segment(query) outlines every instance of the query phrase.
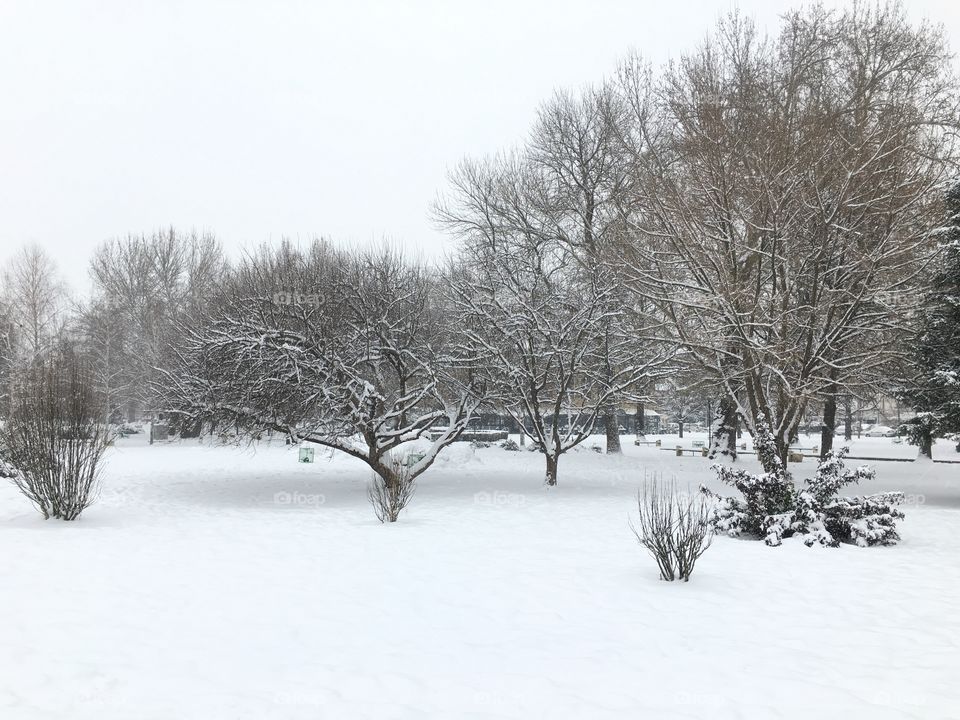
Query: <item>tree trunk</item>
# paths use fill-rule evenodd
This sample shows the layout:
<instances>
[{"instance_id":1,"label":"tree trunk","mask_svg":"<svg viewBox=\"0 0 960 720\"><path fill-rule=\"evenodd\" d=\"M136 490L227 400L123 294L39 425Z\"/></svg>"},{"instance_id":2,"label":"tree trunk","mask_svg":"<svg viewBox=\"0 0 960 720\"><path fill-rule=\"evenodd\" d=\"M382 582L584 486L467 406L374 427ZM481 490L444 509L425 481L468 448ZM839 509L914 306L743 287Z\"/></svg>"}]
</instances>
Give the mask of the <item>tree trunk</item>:
<instances>
[{"instance_id":1,"label":"tree trunk","mask_svg":"<svg viewBox=\"0 0 960 720\"><path fill-rule=\"evenodd\" d=\"M399 481L395 473L389 469L385 468L382 470L377 470L378 473L383 480L387 488L394 491L399 485Z\"/></svg>"},{"instance_id":2,"label":"tree trunk","mask_svg":"<svg viewBox=\"0 0 960 720\"><path fill-rule=\"evenodd\" d=\"M829 393L824 404L823 419L823 424L821 430L821 443L820 456L822 460L833 449L834 433L834 429L836 425L836 416L837 406L835 388Z\"/></svg>"},{"instance_id":3,"label":"tree trunk","mask_svg":"<svg viewBox=\"0 0 960 720\"><path fill-rule=\"evenodd\" d=\"M919 453L921 457L930 458L932 459L932 452L933 436L929 428L921 423L919 438Z\"/></svg>"},{"instance_id":4,"label":"tree trunk","mask_svg":"<svg viewBox=\"0 0 960 720\"><path fill-rule=\"evenodd\" d=\"M789 440L785 437L781 435L775 435L774 440L777 454L779 457L784 468L788 467L789 447ZM766 472L771 472L771 469L765 468Z\"/></svg>"},{"instance_id":5,"label":"tree trunk","mask_svg":"<svg viewBox=\"0 0 960 720\"><path fill-rule=\"evenodd\" d=\"M379 458L373 459L369 462L371 468L384 482L387 488L394 489L398 486L399 481L393 470L388 463L384 462Z\"/></svg>"},{"instance_id":6,"label":"tree trunk","mask_svg":"<svg viewBox=\"0 0 960 720\"><path fill-rule=\"evenodd\" d=\"M716 415L713 421L713 439L710 450L709 458L715 458L718 454L727 456L734 460L737 456L737 449L736 442L739 429L738 425L737 406L734 399L726 396L719 401L717 408Z\"/></svg>"},{"instance_id":7,"label":"tree trunk","mask_svg":"<svg viewBox=\"0 0 960 720\"><path fill-rule=\"evenodd\" d=\"M558 455L545 454L546 462L546 470L545 483L549 486L555 486L557 483Z\"/></svg>"},{"instance_id":8,"label":"tree trunk","mask_svg":"<svg viewBox=\"0 0 960 720\"><path fill-rule=\"evenodd\" d=\"M645 435L645 408L643 403L637 403L636 430L637 435L641 437Z\"/></svg>"},{"instance_id":9,"label":"tree trunk","mask_svg":"<svg viewBox=\"0 0 960 720\"><path fill-rule=\"evenodd\" d=\"M678 421L678 430L679 434L678 436L681 440L683 437L684 423L681 419L681 421Z\"/></svg>"},{"instance_id":10,"label":"tree trunk","mask_svg":"<svg viewBox=\"0 0 960 720\"><path fill-rule=\"evenodd\" d=\"M850 402L848 399L845 403L844 432L845 441L849 442L852 438L852 423L853 419L852 414L852 407Z\"/></svg>"},{"instance_id":11,"label":"tree trunk","mask_svg":"<svg viewBox=\"0 0 960 720\"><path fill-rule=\"evenodd\" d=\"M606 437L606 454L621 454L622 450L620 441L619 426L617 414L615 407L609 406L604 415L604 422Z\"/></svg>"}]
</instances>

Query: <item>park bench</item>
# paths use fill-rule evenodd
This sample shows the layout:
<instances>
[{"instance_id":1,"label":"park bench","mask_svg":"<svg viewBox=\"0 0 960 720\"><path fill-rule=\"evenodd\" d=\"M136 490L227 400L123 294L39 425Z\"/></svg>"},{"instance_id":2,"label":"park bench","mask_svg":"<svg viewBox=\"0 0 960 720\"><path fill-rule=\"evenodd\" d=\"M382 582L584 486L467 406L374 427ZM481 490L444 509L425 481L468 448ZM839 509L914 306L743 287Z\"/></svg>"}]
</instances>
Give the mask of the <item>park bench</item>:
<instances>
[{"instance_id":1,"label":"park bench","mask_svg":"<svg viewBox=\"0 0 960 720\"><path fill-rule=\"evenodd\" d=\"M686 453L693 455L699 455L703 457L708 457L708 449L706 446L695 448L685 448L681 446L676 446L674 449L676 456L681 457ZM670 450L672 448L663 448L666 450Z\"/></svg>"}]
</instances>

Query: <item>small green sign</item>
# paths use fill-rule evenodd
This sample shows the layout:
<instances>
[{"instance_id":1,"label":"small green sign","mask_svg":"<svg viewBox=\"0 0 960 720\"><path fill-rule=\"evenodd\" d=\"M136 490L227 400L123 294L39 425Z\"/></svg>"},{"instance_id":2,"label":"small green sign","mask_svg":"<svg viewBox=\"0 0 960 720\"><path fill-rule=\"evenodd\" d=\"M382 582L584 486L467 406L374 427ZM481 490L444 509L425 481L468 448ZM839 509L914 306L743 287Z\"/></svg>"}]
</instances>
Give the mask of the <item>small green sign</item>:
<instances>
[{"instance_id":1,"label":"small green sign","mask_svg":"<svg viewBox=\"0 0 960 720\"><path fill-rule=\"evenodd\" d=\"M413 452L408 454L406 458L406 466L411 467L418 463L425 457L425 453L417 453Z\"/></svg>"}]
</instances>

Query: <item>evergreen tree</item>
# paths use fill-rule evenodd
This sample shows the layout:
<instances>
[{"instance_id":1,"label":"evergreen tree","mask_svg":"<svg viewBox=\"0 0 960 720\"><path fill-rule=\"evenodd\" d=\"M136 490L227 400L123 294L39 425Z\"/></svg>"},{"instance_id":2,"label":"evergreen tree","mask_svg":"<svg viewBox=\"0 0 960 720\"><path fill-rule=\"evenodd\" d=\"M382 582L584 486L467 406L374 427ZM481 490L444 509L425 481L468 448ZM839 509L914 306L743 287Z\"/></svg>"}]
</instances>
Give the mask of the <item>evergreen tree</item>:
<instances>
[{"instance_id":1,"label":"evergreen tree","mask_svg":"<svg viewBox=\"0 0 960 720\"><path fill-rule=\"evenodd\" d=\"M929 454L932 436L960 432L960 181L955 181L946 192L947 223L938 231L941 241L941 252L938 265L932 274L920 315L916 349L914 354L915 374L911 383L904 393L904 397L918 413L918 420L908 425L911 442L920 445L922 454Z\"/></svg>"}]
</instances>

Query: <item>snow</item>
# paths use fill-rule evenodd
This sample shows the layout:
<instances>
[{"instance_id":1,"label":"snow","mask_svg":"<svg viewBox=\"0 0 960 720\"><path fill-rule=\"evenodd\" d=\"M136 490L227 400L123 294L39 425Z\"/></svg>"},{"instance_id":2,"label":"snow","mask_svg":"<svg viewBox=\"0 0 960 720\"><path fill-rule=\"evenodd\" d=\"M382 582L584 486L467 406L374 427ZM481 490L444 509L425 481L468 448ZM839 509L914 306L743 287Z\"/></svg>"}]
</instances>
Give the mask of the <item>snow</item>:
<instances>
[{"instance_id":1,"label":"snow","mask_svg":"<svg viewBox=\"0 0 960 720\"><path fill-rule=\"evenodd\" d=\"M625 443L626 457L606 457L584 449L561 458L558 488L544 488L542 455L454 444L421 479L414 500L395 525L377 524L364 496L369 470L342 454L317 453L316 464L299 464L295 447L262 444L255 450L180 444L148 446L136 435L111 450L102 499L76 523L44 522L10 484L0 485L0 716L14 720L170 720L366 718L810 718L947 718L960 706L960 631L957 529L960 525L960 464L878 462L876 488L913 491L899 545L889 548L809 548L789 539L779 548L718 536L687 584L664 583L626 525L646 469L676 474L681 484L711 483L710 460ZM903 452L887 438L871 438L854 445L876 452ZM810 460L791 467L800 475L814 468Z\"/></svg>"}]
</instances>

